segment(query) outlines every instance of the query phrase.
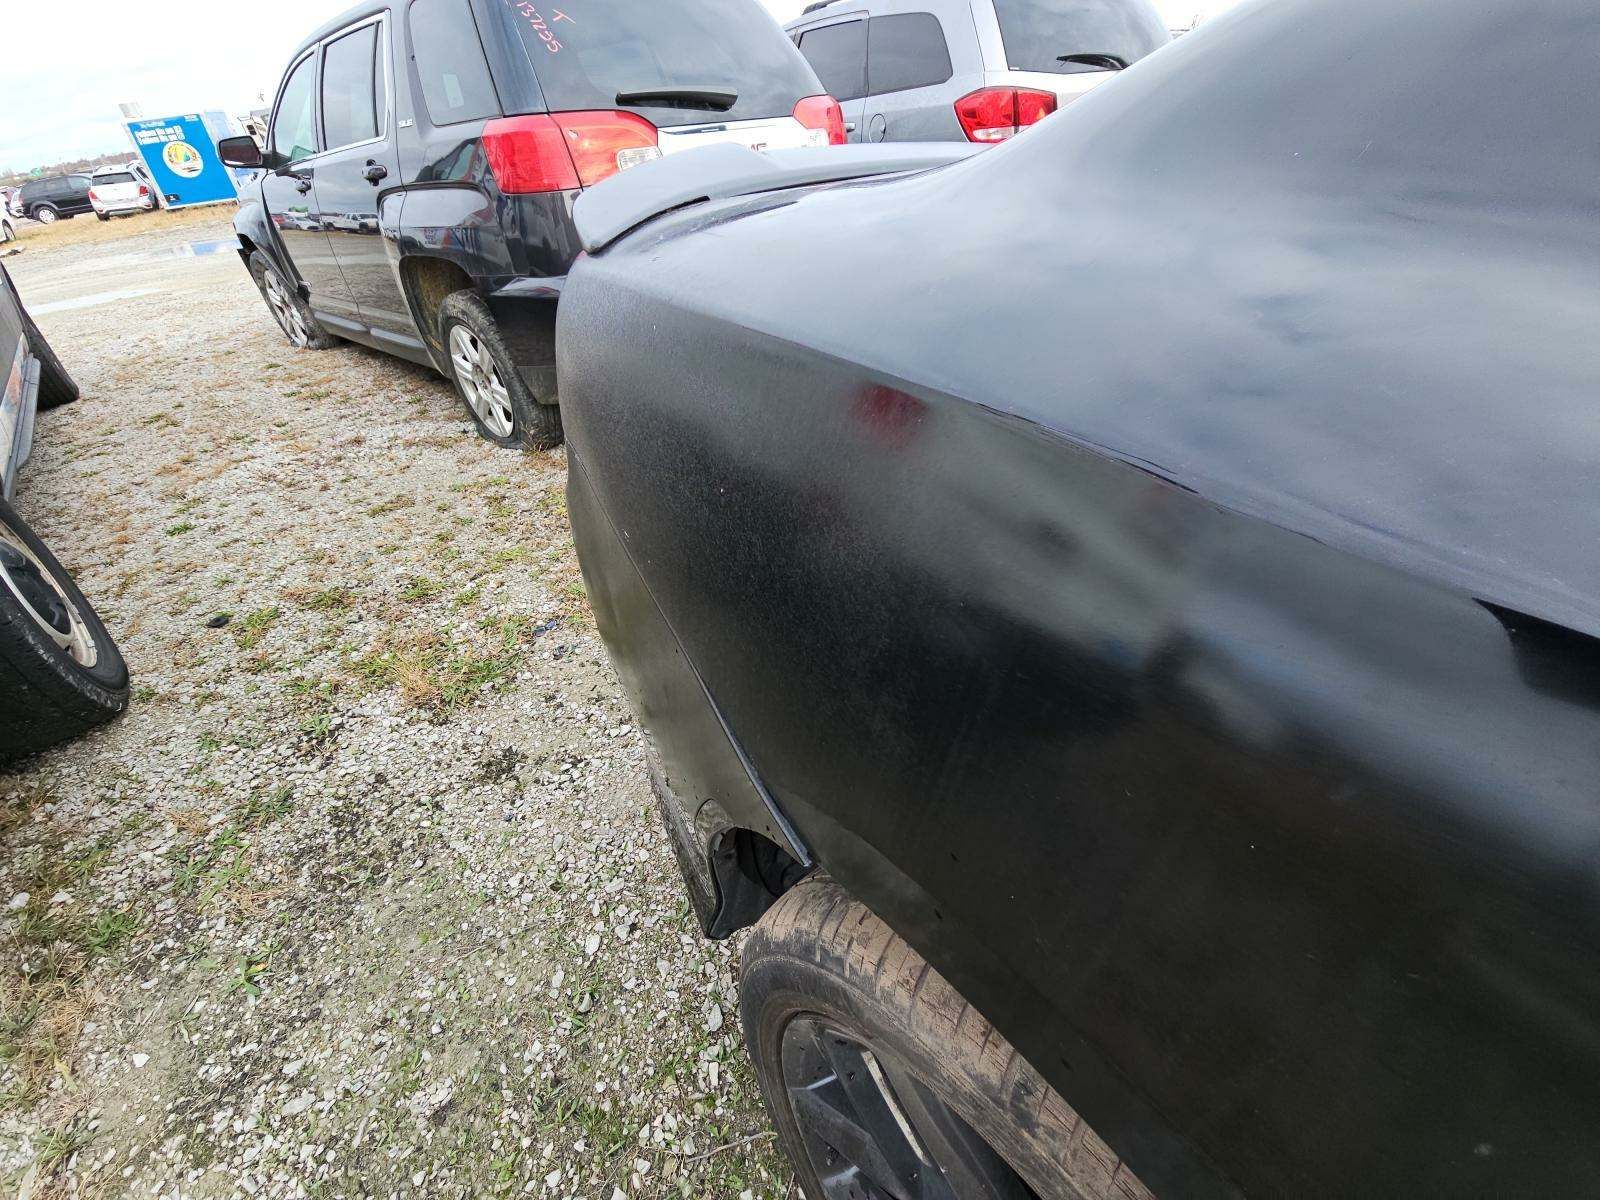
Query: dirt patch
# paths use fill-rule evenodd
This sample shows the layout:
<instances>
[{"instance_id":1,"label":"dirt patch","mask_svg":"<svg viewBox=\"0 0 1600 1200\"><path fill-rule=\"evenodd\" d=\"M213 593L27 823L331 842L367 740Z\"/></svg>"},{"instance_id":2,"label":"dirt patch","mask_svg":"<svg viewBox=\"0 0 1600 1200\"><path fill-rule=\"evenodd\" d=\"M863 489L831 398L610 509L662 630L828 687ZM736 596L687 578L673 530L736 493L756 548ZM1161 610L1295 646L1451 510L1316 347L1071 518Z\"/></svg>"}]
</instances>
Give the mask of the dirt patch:
<instances>
[{"instance_id":1,"label":"dirt patch","mask_svg":"<svg viewBox=\"0 0 1600 1200\"><path fill-rule=\"evenodd\" d=\"M136 702L117 725L0 778L0 1182L32 1196L312 1196L783 1197L792 1190L735 1034L734 948L701 941L649 800L643 745L592 628L565 518L563 456L509 454L480 441L443 379L361 348L296 352L282 341L235 256L184 257L184 244L227 234L217 215L106 246L64 243L7 261L24 296L67 302L40 322L85 390L82 403L43 417L17 503L95 600L132 663ZM69 306L104 291L112 249L118 286L150 288L138 301Z\"/></svg>"}]
</instances>

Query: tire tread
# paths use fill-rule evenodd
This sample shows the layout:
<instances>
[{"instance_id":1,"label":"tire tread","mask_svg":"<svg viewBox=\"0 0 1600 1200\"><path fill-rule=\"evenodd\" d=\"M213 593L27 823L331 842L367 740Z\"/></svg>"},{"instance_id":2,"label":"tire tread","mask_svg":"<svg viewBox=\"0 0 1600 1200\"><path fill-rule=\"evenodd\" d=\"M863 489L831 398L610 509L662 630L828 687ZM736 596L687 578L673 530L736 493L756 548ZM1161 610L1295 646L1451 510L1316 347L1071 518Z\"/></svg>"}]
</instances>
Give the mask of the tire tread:
<instances>
[{"instance_id":1,"label":"tire tread","mask_svg":"<svg viewBox=\"0 0 1600 1200\"><path fill-rule=\"evenodd\" d=\"M775 1060L774 1005L795 1003L801 994L821 1006L838 1005L873 1029L890 1031L910 1044L909 1062L935 1064L941 1075L954 1075L959 1087L929 1071L925 1080L1001 1153L1045 1200L1155 1200L1152 1194L1080 1116L1009 1043L937 970L875 915L825 875L815 875L786 892L753 930L741 956L741 1007L747 1043L781 1136L795 1163L804 1161L789 1125L770 1098L782 1075Z\"/></svg>"}]
</instances>

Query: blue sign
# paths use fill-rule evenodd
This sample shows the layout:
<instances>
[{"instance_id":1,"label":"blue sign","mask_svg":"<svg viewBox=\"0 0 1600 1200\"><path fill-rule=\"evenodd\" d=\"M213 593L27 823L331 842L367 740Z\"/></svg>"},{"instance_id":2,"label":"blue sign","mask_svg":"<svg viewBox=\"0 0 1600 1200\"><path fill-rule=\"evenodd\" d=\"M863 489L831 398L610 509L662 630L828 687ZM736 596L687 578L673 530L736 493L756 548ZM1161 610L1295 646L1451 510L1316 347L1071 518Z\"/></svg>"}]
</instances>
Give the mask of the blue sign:
<instances>
[{"instance_id":1,"label":"blue sign","mask_svg":"<svg viewBox=\"0 0 1600 1200\"><path fill-rule=\"evenodd\" d=\"M126 121L131 137L169 208L175 208L238 199L235 174L222 163L216 149L216 141L230 135L226 116L218 112Z\"/></svg>"}]
</instances>

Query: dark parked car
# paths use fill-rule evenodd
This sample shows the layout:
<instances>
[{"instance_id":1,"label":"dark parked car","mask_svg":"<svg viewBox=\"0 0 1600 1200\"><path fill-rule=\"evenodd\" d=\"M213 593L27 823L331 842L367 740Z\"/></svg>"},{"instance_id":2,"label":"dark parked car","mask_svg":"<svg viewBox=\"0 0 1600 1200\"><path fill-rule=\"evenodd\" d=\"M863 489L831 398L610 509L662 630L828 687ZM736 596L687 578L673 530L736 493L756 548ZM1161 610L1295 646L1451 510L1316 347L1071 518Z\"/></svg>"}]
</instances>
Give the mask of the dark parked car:
<instances>
[{"instance_id":1,"label":"dark parked car","mask_svg":"<svg viewBox=\"0 0 1600 1200\"><path fill-rule=\"evenodd\" d=\"M78 399L78 388L27 313L5 267L0 267L0 702L0 765L79 734L112 718L128 705L129 673L117 647L71 576L10 504L19 470L30 456L37 410L58 407Z\"/></svg>"},{"instance_id":2,"label":"dark parked car","mask_svg":"<svg viewBox=\"0 0 1600 1200\"><path fill-rule=\"evenodd\" d=\"M578 248L570 207L581 190L633 165L696 146L722 142L761 147L825 145L845 140L839 108L758 0L675 0L647 5L624 0L588 0L570 12L496 0L412 0L406 4L365 4L324 27L298 49L278 94L265 153L248 137L224 140L221 156L233 166L266 168L247 194L236 223L242 255L290 342L321 349L340 336L432 366L454 380L484 437L503 445L552 446L561 440L553 342L556 300Z\"/></svg>"},{"instance_id":3,"label":"dark parked car","mask_svg":"<svg viewBox=\"0 0 1600 1200\"><path fill-rule=\"evenodd\" d=\"M786 191L771 160L705 151L700 204L664 162L596 189L576 206L587 248L564 295L558 341L571 467L570 508L599 626L659 750L658 788L697 911L713 936L757 921L742 954L745 1038L807 1197L1139 1195L1135 1177L1160 1196L1591 1196L1600 1191L1600 260L1595 237L1600 9L1589 0L1270 0L1221 16L1016 140L940 169L840 184L799 169ZM1514 90L1482 87L1485 49Z\"/></svg>"},{"instance_id":4,"label":"dark parked car","mask_svg":"<svg viewBox=\"0 0 1600 1200\"><path fill-rule=\"evenodd\" d=\"M23 184L12 203L21 215L42 223L50 224L61 218L69 218L94 211L90 196L91 176L75 174L32 180Z\"/></svg>"}]
</instances>

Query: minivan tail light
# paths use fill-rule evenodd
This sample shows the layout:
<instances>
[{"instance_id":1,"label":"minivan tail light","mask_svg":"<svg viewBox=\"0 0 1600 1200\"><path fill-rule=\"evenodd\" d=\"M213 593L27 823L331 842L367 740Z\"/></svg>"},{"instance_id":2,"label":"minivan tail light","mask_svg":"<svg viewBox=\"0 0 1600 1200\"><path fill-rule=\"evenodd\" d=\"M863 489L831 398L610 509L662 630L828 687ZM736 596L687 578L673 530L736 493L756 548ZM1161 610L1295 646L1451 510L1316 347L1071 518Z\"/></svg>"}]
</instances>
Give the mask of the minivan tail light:
<instances>
[{"instance_id":1,"label":"minivan tail light","mask_svg":"<svg viewBox=\"0 0 1600 1200\"><path fill-rule=\"evenodd\" d=\"M843 113L839 102L830 95L823 94L800 99L793 111L794 120L811 132L808 140L812 146L843 145L847 140Z\"/></svg>"},{"instance_id":2,"label":"minivan tail light","mask_svg":"<svg viewBox=\"0 0 1600 1200\"><path fill-rule=\"evenodd\" d=\"M95 189L91 188L88 194L91 203L100 203L99 198Z\"/></svg>"},{"instance_id":3,"label":"minivan tail light","mask_svg":"<svg viewBox=\"0 0 1600 1200\"><path fill-rule=\"evenodd\" d=\"M149 197L149 190L146 185L140 184L139 187L138 194L141 199Z\"/></svg>"},{"instance_id":4,"label":"minivan tail light","mask_svg":"<svg viewBox=\"0 0 1600 1200\"><path fill-rule=\"evenodd\" d=\"M998 87L981 89L961 98L955 103L956 114L969 141L980 143L995 143L1009 139L1025 128L1036 123L1057 110L1058 100L1054 93L1030 89Z\"/></svg>"}]
</instances>

